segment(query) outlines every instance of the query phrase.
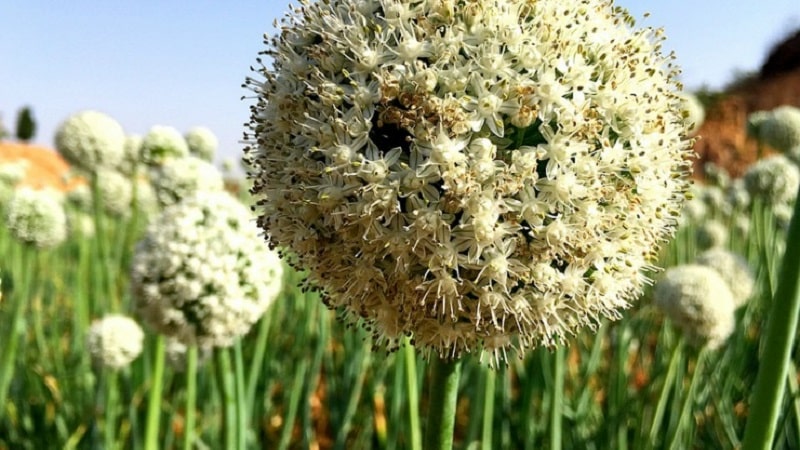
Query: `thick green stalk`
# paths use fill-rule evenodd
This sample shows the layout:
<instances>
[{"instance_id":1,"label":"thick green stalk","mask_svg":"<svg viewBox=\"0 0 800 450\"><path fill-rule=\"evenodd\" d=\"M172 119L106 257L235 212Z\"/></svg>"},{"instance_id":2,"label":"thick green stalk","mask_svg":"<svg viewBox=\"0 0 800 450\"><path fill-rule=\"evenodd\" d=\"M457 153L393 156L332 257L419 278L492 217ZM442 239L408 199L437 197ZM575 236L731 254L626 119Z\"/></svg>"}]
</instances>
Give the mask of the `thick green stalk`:
<instances>
[{"instance_id":1,"label":"thick green stalk","mask_svg":"<svg viewBox=\"0 0 800 450\"><path fill-rule=\"evenodd\" d=\"M743 450L767 449L771 448L788 375L791 352L800 313L800 218L798 214L800 210L800 200L795 205L786 241L787 246L783 259L777 288L771 304L760 363L747 421L743 446Z\"/></svg>"},{"instance_id":2,"label":"thick green stalk","mask_svg":"<svg viewBox=\"0 0 800 450\"><path fill-rule=\"evenodd\" d=\"M196 345L188 345L186 352L186 389L185 422L183 441L183 450L191 450L194 448L196 417L196 403L197 381L197 366L198 350Z\"/></svg>"},{"instance_id":3,"label":"thick green stalk","mask_svg":"<svg viewBox=\"0 0 800 450\"><path fill-rule=\"evenodd\" d=\"M458 388L461 360L443 360L433 356L429 364L430 378L428 387L429 397L429 405L427 427L424 449L429 450L452 450Z\"/></svg>"},{"instance_id":4,"label":"thick green stalk","mask_svg":"<svg viewBox=\"0 0 800 450\"><path fill-rule=\"evenodd\" d=\"M406 337L403 347L403 352L404 360L407 397L409 412L410 446L411 450L422 450L422 440L419 413L419 399L416 363L416 353L413 346L409 343Z\"/></svg>"},{"instance_id":5,"label":"thick green stalk","mask_svg":"<svg viewBox=\"0 0 800 450\"><path fill-rule=\"evenodd\" d=\"M162 335L158 335L155 342L155 357L148 400L148 404L145 441L145 450L157 450L160 448L159 441L159 431L164 372L165 358L165 339Z\"/></svg>"}]
</instances>

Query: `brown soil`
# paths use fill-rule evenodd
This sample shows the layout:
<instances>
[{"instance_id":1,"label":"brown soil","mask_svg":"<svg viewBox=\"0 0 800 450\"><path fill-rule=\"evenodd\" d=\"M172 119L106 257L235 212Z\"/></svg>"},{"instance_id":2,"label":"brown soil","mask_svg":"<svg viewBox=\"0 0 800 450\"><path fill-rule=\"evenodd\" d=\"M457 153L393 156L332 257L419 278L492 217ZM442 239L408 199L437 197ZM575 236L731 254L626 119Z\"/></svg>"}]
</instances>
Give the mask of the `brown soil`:
<instances>
[{"instance_id":1,"label":"brown soil","mask_svg":"<svg viewBox=\"0 0 800 450\"><path fill-rule=\"evenodd\" d=\"M85 183L83 179L71 176L69 172L69 164L54 150L44 147L14 142L5 142L0 142L0 164L14 162L20 160L25 160L29 162L25 177L20 184L36 188L52 188L62 191L68 191L77 185Z\"/></svg>"},{"instance_id":2,"label":"brown soil","mask_svg":"<svg viewBox=\"0 0 800 450\"><path fill-rule=\"evenodd\" d=\"M800 107L800 29L779 43L769 52L757 76L732 88L721 96L720 100L707 109L705 121L698 131L700 138L694 146L699 158L695 167L695 174L699 177L702 173L702 165L706 162L711 161L725 168L734 176L738 176L759 157L772 153L771 149L763 147L759 153L759 144L746 136L746 122L749 114L756 111L770 110L783 105L789 105Z\"/></svg>"}]
</instances>

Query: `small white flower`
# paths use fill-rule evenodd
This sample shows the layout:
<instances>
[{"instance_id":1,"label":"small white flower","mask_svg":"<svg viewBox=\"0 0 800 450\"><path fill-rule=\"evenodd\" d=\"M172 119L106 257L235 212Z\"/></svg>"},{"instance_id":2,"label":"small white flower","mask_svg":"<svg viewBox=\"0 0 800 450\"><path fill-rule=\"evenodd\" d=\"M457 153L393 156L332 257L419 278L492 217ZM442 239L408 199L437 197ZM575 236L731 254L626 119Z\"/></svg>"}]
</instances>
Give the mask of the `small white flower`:
<instances>
[{"instance_id":1,"label":"small white flower","mask_svg":"<svg viewBox=\"0 0 800 450\"><path fill-rule=\"evenodd\" d=\"M60 154L71 164L88 172L92 172L101 167L110 168L118 166L123 159L125 152L125 134L123 128L116 120L100 112L88 110L76 113L60 124L55 134L55 145Z\"/></svg>"},{"instance_id":2,"label":"small white flower","mask_svg":"<svg viewBox=\"0 0 800 450\"><path fill-rule=\"evenodd\" d=\"M143 239L137 244L132 264L131 287L136 307L143 321L158 332L174 337L184 344L196 344L201 347L227 346L250 329L280 292L283 271L280 259L257 234L248 208L224 191L220 192L204 192L188 198L167 208L151 222Z\"/></svg>"},{"instance_id":3,"label":"small white flower","mask_svg":"<svg viewBox=\"0 0 800 450\"><path fill-rule=\"evenodd\" d=\"M768 145L790 157L799 155L790 155L789 152L795 148L800 147L800 108L792 106L786 105L775 108L769 112L760 124L758 134L761 140Z\"/></svg>"},{"instance_id":4,"label":"small white flower","mask_svg":"<svg viewBox=\"0 0 800 450\"><path fill-rule=\"evenodd\" d=\"M38 190L23 186L16 189L5 209L7 227L15 238L25 243L41 248L47 248L56 246L65 240L67 233L67 221L60 194L49 190Z\"/></svg>"},{"instance_id":5,"label":"small white flower","mask_svg":"<svg viewBox=\"0 0 800 450\"><path fill-rule=\"evenodd\" d=\"M209 162L213 162L218 148L219 142L215 134L210 129L203 127L195 127L186 132L184 137L188 146L190 154Z\"/></svg>"},{"instance_id":6,"label":"small white flower","mask_svg":"<svg viewBox=\"0 0 800 450\"><path fill-rule=\"evenodd\" d=\"M758 198L769 205L784 205L791 204L795 201L800 183L800 169L783 155L774 155L758 161L749 167L743 176L745 187L752 197Z\"/></svg>"},{"instance_id":7,"label":"small white flower","mask_svg":"<svg viewBox=\"0 0 800 450\"><path fill-rule=\"evenodd\" d=\"M211 191L221 191L225 187L221 172L213 165L205 160L194 156L179 158L170 158L154 169L151 175L152 185L155 191L159 204L163 207L171 205L198 192Z\"/></svg>"},{"instance_id":8,"label":"small white flower","mask_svg":"<svg viewBox=\"0 0 800 450\"><path fill-rule=\"evenodd\" d=\"M696 344L704 344L713 350L723 344L735 328L734 314L735 306L733 295L724 279L713 268L691 264L673 267L667 270L655 286L653 293L654 302L676 326L680 327L690 341Z\"/></svg>"},{"instance_id":9,"label":"small white flower","mask_svg":"<svg viewBox=\"0 0 800 450\"><path fill-rule=\"evenodd\" d=\"M696 263L714 269L725 280L729 287L733 296L734 303L737 308L743 305L752 296L755 286L755 281L753 272L744 258L736 253L720 248L713 248L702 253L696 258Z\"/></svg>"},{"instance_id":10,"label":"small white flower","mask_svg":"<svg viewBox=\"0 0 800 450\"><path fill-rule=\"evenodd\" d=\"M142 159L147 165L156 166L163 164L167 159L174 158L189 156L189 148L185 139L178 130L173 127L160 125L152 126L141 142L141 153Z\"/></svg>"},{"instance_id":11,"label":"small white flower","mask_svg":"<svg viewBox=\"0 0 800 450\"><path fill-rule=\"evenodd\" d=\"M128 365L142 353L144 334L138 323L126 316L111 314L93 322L87 334L87 348L95 364L112 369L120 369Z\"/></svg>"}]
</instances>

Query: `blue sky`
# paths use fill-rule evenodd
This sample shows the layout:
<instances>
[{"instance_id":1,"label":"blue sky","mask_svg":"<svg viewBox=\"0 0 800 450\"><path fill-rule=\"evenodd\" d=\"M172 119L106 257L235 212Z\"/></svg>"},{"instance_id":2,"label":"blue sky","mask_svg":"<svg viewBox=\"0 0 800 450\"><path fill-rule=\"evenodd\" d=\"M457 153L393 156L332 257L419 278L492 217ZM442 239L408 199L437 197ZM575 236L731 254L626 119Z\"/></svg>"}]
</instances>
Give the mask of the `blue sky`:
<instances>
[{"instance_id":1,"label":"blue sky","mask_svg":"<svg viewBox=\"0 0 800 450\"><path fill-rule=\"evenodd\" d=\"M49 147L58 124L71 114L88 108L102 111L117 119L129 133L144 134L152 125L170 125L183 132L198 124L210 128L220 139L220 159L240 156L243 125L248 119L248 102L239 99L248 92L240 87L262 46L263 33L274 33L273 20L282 17L290 2L281 0L219 2L207 0L186 1L124 0L109 2L78 0L67 2L28 0L4 2L0 9L0 116L8 129L13 127L18 109L29 104L39 125L35 142ZM734 1L713 0L618 0L615 4L628 8L640 24L664 28L667 36L666 48L676 52L686 86L691 90L705 83L715 88L725 84L736 70L757 70L770 46L800 25L800 4L795 0Z\"/></svg>"}]
</instances>

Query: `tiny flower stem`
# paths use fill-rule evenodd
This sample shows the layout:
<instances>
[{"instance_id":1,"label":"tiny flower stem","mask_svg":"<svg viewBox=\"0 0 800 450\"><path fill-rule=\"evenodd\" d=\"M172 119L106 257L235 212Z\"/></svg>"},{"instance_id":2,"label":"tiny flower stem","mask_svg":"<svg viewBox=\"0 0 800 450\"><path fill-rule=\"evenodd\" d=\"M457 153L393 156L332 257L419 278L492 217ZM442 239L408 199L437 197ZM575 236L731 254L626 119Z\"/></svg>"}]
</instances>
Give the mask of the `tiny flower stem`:
<instances>
[{"instance_id":1,"label":"tiny flower stem","mask_svg":"<svg viewBox=\"0 0 800 450\"><path fill-rule=\"evenodd\" d=\"M788 374L791 352L800 312L800 215L800 202L796 202L786 241L787 245L782 262L777 288L770 307L761 357L755 387L751 396L752 401L748 416L743 445L743 450L771 449Z\"/></svg>"},{"instance_id":2,"label":"tiny flower stem","mask_svg":"<svg viewBox=\"0 0 800 450\"><path fill-rule=\"evenodd\" d=\"M429 384L429 407L424 449L432 450L452 450L457 397L461 360L443 360L437 357L432 357L429 366L430 375Z\"/></svg>"}]
</instances>

